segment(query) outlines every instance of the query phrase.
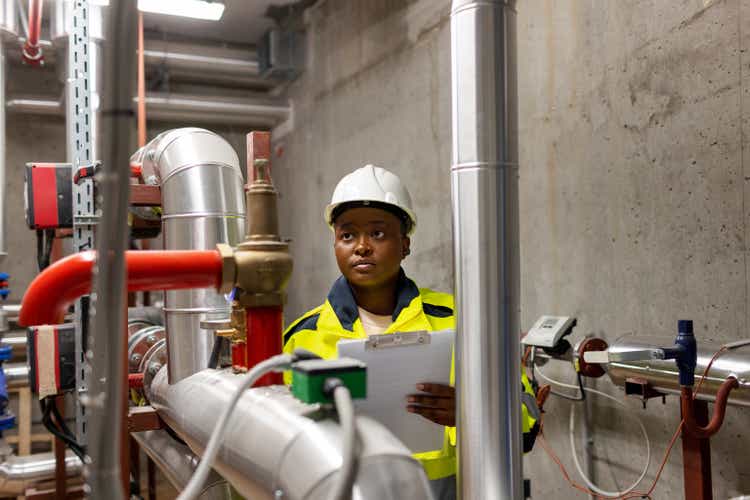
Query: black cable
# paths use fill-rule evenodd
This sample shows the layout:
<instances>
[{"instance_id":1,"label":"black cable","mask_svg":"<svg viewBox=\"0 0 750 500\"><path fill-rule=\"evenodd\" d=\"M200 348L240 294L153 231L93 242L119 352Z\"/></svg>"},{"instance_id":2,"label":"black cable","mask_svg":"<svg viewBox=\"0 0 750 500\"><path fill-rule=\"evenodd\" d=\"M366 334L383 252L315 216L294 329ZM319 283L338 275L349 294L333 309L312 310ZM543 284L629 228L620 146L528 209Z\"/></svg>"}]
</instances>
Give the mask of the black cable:
<instances>
[{"instance_id":1,"label":"black cable","mask_svg":"<svg viewBox=\"0 0 750 500\"><path fill-rule=\"evenodd\" d=\"M43 230L37 230L37 261L40 272L50 265L51 254L55 235L54 229L47 229Z\"/></svg>"},{"instance_id":2,"label":"black cable","mask_svg":"<svg viewBox=\"0 0 750 500\"><path fill-rule=\"evenodd\" d=\"M577 372L577 381L579 389L579 396L572 396L562 393L550 388L550 393L558 397L572 401L579 402L586 400L586 393L583 384L582 376L580 372ZM532 358L531 363L531 378L533 384L538 386L538 382L536 378L535 371L535 362Z\"/></svg>"},{"instance_id":3,"label":"black cable","mask_svg":"<svg viewBox=\"0 0 750 500\"><path fill-rule=\"evenodd\" d=\"M57 410L55 402L45 398L39 401L43 413L42 422L45 428L52 434L61 441L69 448L85 463L86 454L82 447L78 444ZM56 423L65 429L61 430L52 419L54 412Z\"/></svg>"},{"instance_id":4,"label":"black cable","mask_svg":"<svg viewBox=\"0 0 750 500\"><path fill-rule=\"evenodd\" d=\"M208 368L214 369L218 368L224 344L224 337L219 336L215 334L213 345L208 364Z\"/></svg>"}]
</instances>

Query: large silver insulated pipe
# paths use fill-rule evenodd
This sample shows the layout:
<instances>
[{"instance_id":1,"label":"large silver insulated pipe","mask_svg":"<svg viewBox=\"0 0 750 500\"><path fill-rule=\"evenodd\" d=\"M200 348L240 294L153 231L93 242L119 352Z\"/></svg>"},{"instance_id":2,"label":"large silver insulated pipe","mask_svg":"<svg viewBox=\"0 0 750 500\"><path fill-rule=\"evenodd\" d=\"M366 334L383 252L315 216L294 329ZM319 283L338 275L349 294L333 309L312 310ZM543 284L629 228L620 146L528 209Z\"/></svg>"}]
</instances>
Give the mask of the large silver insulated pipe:
<instances>
[{"instance_id":1,"label":"large silver insulated pipe","mask_svg":"<svg viewBox=\"0 0 750 500\"><path fill-rule=\"evenodd\" d=\"M342 463L342 434L338 422L318 405L307 405L297 401L283 385L246 390L228 423L226 435L214 463L214 469L232 484L242 496L256 500L329 500ZM228 370L205 370L170 386L163 368L147 388L148 399L159 415L198 455L202 454L217 421L242 378ZM358 469L352 496L353 500L427 500L433 498L423 468L411 455L410 451L385 428L367 417L357 417L357 424L360 440Z\"/></svg>"},{"instance_id":2,"label":"large silver insulated pipe","mask_svg":"<svg viewBox=\"0 0 750 500\"><path fill-rule=\"evenodd\" d=\"M515 0L453 0L451 16L452 56L452 125L453 153L451 170L457 323L456 360L457 372L459 490L463 499L522 499L522 472L520 398L518 179Z\"/></svg>"},{"instance_id":3,"label":"large silver insulated pipe","mask_svg":"<svg viewBox=\"0 0 750 500\"><path fill-rule=\"evenodd\" d=\"M28 487L43 481L48 481L55 477L56 460L53 451L24 456L9 455L0 464L0 496L14 496L22 495ZM69 450L66 451L65 466L67 477L75 477L80 475L82 471L82 462Z\"/></svg>"},{"instance_id":4,"label":"large silver insulated pipe","mask_svg":"<svg viewBox=\"0 0 750 500\"><path fill-rule=\"evenodd\" d=\"M730 392L729 404L750 407L750 344L723 353L713 364L705 380L697 397L704 400L713 401L719 387L730 376L736 377L740 386ZM647 359L639 361L615 361L607 364L607 372L613 383L625 388L630 378L644 379L653 388L662 393L680 395L681 389L679 382L678 371L674 360ZM630 351L640 351L660 346L671 346L674 342L674 338L662 337L643 337L631 335L626 335L619 338L608 350L613 357ZM701 376L714 354L720 349L720 345L700 342L698 346L698 356L695 372L697 376Z\"/></svg>"},{"instance_id":5,"label":"large silver insulated pipe","mask_svg":"<svg viewBox=\"0 0 750 500\"><path fill-rule=\"evenodd\" d=\"M237 154L227 141L213 132L198 128L181 128L162 133L137 152L131 160L142 163L145 178L161 186L164 248L168 250L214 249L217 243L238 244L244 235L245 215L242 174ZM218 319L228 317L230 308L224 296L211 289L167 291L165 295L165 324L167 339L169 378L171 384L208 367L214 336L212 331L199 328L202 319Z\"/></svg>"},{"instance_id":6,"label":"large silver insulated pipe","mask_svg":"<svg viewBox=\"0 0 750 500\"><path fill-rule=\"evenodd\" d=\"M185 488L192 476L199 462L199 458L185 445L179 443L164 430L155 430L135 433L131 434L141 449L151 458L162 473L179 492ZM205 483L201 492L197 498L201 500L232 500L233 497L230 484L215 472L211 472Z\"/></svg>"}]
</instances>

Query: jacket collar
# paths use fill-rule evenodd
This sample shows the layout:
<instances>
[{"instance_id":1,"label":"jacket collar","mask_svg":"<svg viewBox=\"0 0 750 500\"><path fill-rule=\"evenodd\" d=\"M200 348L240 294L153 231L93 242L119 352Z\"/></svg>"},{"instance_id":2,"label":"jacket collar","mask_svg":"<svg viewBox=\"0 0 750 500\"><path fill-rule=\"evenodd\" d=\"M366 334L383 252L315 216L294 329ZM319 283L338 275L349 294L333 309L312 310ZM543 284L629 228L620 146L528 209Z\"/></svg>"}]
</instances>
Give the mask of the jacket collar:
<instances>
[{"instance_id":1,"label":"jacket collar","mask_svg":"<svg viewBox=\"0 0 750 500\"><path fill-rule=\"evenodd\" d=\"M349 284L344 276L340 276L334 283L328 295L328 300L342 327L346 330L353 331L353 327L354 323L359 316L358 308L353 293ZM410 305L413 300L419 296L419 290L415 283L405 275L404 269L400 269L397 283L396 294L397 295L396 306L392 315L392 321L396 321L403 310Z\"/></svg>"}]
</instances>

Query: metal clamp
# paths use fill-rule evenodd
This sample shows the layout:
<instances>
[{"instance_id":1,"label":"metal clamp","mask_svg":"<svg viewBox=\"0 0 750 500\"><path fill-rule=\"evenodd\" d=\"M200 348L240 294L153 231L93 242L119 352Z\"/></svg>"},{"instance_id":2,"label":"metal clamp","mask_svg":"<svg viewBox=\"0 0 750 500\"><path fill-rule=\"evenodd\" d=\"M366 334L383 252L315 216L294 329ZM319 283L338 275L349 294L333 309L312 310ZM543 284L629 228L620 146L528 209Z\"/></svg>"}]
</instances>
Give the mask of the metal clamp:
<instances>
[{"instance_id":1,"label":"metal clamp","mask_svg":"<svg viewBox=\"0 0 750 500\"><path fill-rule=\"evenodd\" d=\"M405 346L412 345L425 345L430 344L431 340L430 335L427 331L417 331L413 332L400 332L389 334L371 335L365 343L365 350L372 350Z\"/></svg>"}]
</instances>

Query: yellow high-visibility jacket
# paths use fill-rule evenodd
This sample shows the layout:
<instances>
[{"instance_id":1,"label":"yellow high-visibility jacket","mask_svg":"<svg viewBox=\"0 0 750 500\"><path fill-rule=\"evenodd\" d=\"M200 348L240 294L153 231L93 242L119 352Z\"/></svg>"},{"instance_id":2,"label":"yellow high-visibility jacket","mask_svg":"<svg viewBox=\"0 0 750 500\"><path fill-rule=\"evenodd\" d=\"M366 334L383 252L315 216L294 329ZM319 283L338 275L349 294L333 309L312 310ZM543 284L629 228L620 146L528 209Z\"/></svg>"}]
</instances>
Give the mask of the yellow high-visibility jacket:
<instances>
[{"instance_id":1,"label":"yellow high-visibility jacket","mask_svg":"<svg viewBox=\"0 0 750 500\"><path fill-rule=\"evenodd\" d=\"M326 359L337 358L337 342L342 339L359 339L367 337L359 317L358 308L348 282L343 276L335 280L325 303L307 312L291 324L283 334L284 352L290 353L297 348L304 348ZM455 327L453 295L418 288L401 270L397 288L397 304L393 314L393 322L384 333L416 331L438 331ZM438 479L456 474L456 462L455 449L456 435L454 427L446 427L443 449L415 454L415 458L421 462L429 479ZM535 421L523 405L523 428L525 442L534 427ZM523 379L524 390L528 392L532 389L524 374ZM288 372L284 377L287 384L291 383Z\"/></svg>"}]
</instances>

